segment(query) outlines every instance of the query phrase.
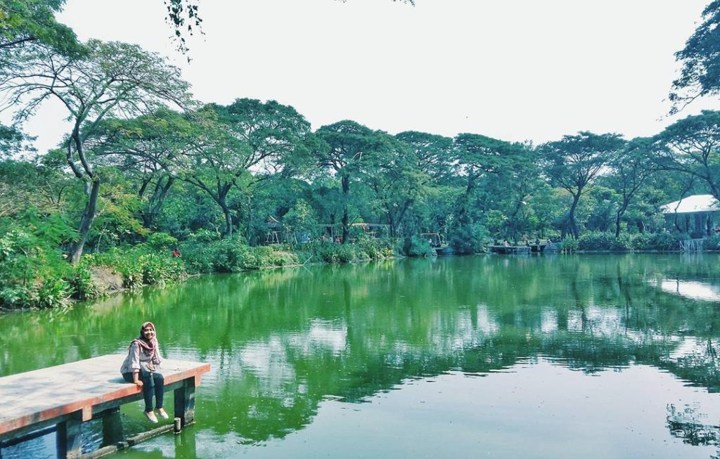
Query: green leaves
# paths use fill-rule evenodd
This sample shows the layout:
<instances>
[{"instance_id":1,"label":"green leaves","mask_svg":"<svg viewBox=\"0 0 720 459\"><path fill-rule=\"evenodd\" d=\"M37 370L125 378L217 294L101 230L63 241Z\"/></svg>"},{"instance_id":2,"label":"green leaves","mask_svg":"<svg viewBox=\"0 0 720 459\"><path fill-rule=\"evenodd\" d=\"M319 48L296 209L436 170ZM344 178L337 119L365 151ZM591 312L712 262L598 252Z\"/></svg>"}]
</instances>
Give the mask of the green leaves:
<instances>
[{"instance_id":1,"label":"green leaves","mask_svg":"<svg viewBox=\"0 0 720 459\"><path fill-rule=\"evenodd\" d=\"M720 0L713 0L705 8L703 12L703 21L686 43L684 48L676 54L676 59L682 63L681 76L673 82L669 98L674 105L670 113L675 113L697 98L706 95L714 95L720 93Z\"/></svg>"}]
</instances>

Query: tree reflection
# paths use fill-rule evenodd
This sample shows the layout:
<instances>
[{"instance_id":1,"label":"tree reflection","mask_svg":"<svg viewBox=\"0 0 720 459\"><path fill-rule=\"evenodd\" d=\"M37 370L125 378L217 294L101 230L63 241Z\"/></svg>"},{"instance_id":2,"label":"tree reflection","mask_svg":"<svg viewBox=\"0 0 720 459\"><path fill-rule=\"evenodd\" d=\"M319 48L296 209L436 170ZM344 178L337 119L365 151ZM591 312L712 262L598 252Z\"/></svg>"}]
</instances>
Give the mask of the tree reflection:
<instances>
[{"instance_id":1,"label":"tree reflection","mask_svg":"<svg viewBox=\"0 0 720 459\"><path fill-rule=\"evenodd\" d=\"M171 357L207 361L213 365L213 393L205 393L197 400L213 431L235 434L247 443L283 437L311 423L323 400L332 399L359 404L380 392L391 390L409 379L431 377L453 371L484 375L542 359L588 374L623 369L636 364L660 368L711 392L720 391L720 374L716 353L720 315L716 303L692 300L655 287L666 277L689 279L720 278L718 258L681 260L676 256L634 257L532 257L519 259L495 257L422 260L385 265L359 265L344 267L319 267L197 279L176 288L148 290L95 307L79 308L60 314L41 313L0 317L0 376L98 355L123 351L136 332L138 324L150 317L158 324L164 353ZM716 445L718 428L702 423L696 409L668 407L667 424L672 434L691 444Z\"/></svg>"},{"instance_id":2,"label":"tree reflection","mask_svg":"<svg viewBox=\"0 0 720 459\"><path fill-rule=\"evenodd\" d=\"M667 405L667 426L670 432L674 437L682 439L682 442L696 446L701 445L717 446L720 435L720 427L700 422L708 416L698 412L698 408L685 405L682 409L678 409L674 404Z\"/></svg>"}]
</instances>

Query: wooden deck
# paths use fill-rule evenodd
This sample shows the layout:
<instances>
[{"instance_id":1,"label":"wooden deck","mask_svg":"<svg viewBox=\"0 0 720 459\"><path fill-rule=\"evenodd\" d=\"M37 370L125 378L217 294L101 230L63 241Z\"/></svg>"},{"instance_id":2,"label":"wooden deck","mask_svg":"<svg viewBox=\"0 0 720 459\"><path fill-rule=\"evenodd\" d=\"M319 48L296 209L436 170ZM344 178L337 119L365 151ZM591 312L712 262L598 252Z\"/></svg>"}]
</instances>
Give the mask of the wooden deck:
<instances>
[{"instance_id":1,"label":"wooden deck","mask_svg":"<svg viewBox=\"0 0 720 459\"><path fill-rule=\"evenodd\" d=\"M142 399L142 391L136 385L125 382L118 372L125 354L116 354L89 359L0 378L0 400L2 404L0 411L0 457L3 443L17 443L32 437L33 432L49 427L57 427L58 457L80 457L81 447L80 424L95 418L110 419L116 425L119 421L119 407L123 404ZM165 381L165 391L174 390L174 414L182 426L194 422L194 409L195 387L199 386L201 375L210 370L210 364L166 359L162 363L162 371ZM113 442L121 439L111 438Z\"/></svg>"}]
</instances>

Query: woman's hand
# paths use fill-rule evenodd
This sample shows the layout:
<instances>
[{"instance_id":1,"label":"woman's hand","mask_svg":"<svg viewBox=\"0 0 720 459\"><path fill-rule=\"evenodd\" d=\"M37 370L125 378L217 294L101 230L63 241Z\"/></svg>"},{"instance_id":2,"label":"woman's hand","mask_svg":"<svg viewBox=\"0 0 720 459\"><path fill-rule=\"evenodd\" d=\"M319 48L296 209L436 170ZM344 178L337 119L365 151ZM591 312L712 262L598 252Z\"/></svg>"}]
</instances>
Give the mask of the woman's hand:
<instances>
[{"instance_id":1,"label":"woman's hand","mask_svg":"<svg viewBox=\"0 0 720 459\"><path fill-rule=\"evenodd\" d=\"M139 380L135 381L134 380L134 384L139 388L142 388L143 386L143 381Z\"/></svg>"}]
</instances>

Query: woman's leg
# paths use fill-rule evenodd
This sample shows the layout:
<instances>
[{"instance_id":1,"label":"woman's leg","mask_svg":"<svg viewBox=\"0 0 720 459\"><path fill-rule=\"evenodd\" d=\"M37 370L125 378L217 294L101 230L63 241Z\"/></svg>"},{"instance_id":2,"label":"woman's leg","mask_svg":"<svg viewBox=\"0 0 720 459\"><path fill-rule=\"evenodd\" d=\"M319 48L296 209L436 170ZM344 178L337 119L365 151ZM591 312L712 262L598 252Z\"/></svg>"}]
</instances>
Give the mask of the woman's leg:
<instances>
[{"instance_id":1,"label":"woman's leg","mask_svg":"<svg viewBox=\"0 0 720 459\"><path fill-rule=\"evenodd\" d=\"M153 411L152 405L152 398L154 390L154 382L153 373L147 372L141 369L140 377L143 382L143 395L145 406L145 412L149 412Z\"/></svg>"},{"instance_id":2,"label":"woman's leg","mask_svg":"<svg viewBox=\"0 0 720 459\"><path fill-rule=\"evenodd\" d=\"M163 408L164 396L164 378L162 374L158 372L154 372L152 375L155 397L155 408L158 409Z\"/></svg>"}]
</instances>

